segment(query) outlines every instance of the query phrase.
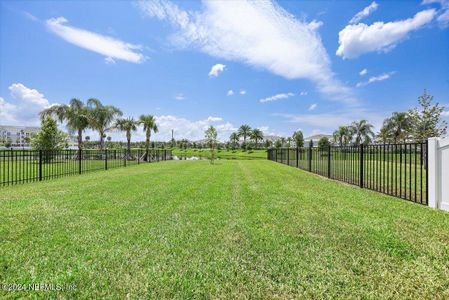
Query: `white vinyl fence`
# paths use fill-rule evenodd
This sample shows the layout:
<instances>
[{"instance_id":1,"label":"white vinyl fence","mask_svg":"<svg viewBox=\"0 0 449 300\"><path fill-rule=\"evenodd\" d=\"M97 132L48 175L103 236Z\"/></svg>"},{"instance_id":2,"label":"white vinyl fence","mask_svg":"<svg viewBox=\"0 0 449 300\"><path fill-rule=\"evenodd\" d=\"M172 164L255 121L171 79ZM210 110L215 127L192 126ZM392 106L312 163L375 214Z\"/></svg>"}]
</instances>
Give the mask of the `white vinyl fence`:
<instances>
[{"instance_id":1,"label":"white vinyl fence","mask_svg":"<svg viewBox=\"0 0 449 300\"><path fill-rule=\"evenodd\" d=\"M428 142L428 157L429 199L429 206L431 207L449 211L449 138L431 138Z\"/></svg>"}]
</instances>

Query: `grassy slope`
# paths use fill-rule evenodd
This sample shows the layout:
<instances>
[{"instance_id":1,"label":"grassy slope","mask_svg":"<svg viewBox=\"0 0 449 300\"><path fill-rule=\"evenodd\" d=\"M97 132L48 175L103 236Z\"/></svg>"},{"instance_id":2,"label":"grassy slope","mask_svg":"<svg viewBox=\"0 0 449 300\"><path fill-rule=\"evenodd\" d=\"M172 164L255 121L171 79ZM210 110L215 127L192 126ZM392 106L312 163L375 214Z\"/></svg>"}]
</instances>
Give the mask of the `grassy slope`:
<instances>
[{"instance_id":1,"label":"grassy slope","mask_svg":"<svg viewBox=\"0 0 449 300\"><path fill-rule=\"evenodd\" d=\"M242 158L260 158L267 159L267 154L266 150L253 150L249 151L235 150L216 150L216 156L220 158L237 158L235 159ZM193 156L210 157L210 149L184 149L174 148L172 154L179 156Z\"/></svg>"},{"instance_id":2,"label":"grassy slope","mask_svg":"<svg viewBox=\"0 0 449 300\"><path fill-rule=\"evenodd\" d=\"M294 168L272 162L235 160L218 162L213 167L206 161L173 161L113 170L0 189L0 283L75 283L78 289L71 293L59 293L60 297L96 298L100 297L133 299L141 297L166 298L208 297L217 298L274 298L306 297L325 298L385 298L389 297L428 298L449 298L449 214L327 180ZM17 297L17 293L0 291L0 296Z\"/></svg>"}]
</instances>

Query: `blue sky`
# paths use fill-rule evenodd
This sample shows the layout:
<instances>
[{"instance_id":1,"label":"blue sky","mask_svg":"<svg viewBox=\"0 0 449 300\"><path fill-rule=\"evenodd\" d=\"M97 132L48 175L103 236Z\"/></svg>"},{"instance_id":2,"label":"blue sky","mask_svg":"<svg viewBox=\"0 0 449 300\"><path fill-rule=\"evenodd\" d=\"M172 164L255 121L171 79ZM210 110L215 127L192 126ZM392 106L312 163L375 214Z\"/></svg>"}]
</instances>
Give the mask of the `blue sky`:
<instances>
[{"instance_id":1,"label":"blue sky","mask_svg":"<svg viewBox=\"0 0 449 300\"><path fill-rule=\"evenodd\" d=\"M202 139L205 126L216 125L222 140L243 123L260 128L268 135L290 135L299 128L307 135L314 133L332 133L336 127L364 117L379 127L383 119L393 112L406 110L416 105L418 96L426 89L442 104L449 104L449 0L404 1L295 1L261 2L231 1L178 2L162 1L140 2L112 1L1 1L0 11L0 124L38 124L37 111L56 103L66 103L73 97L85 100L94 97L121 108L127 116L137 116L143 113L157 115L160 131L155 137L160 140L169 139L173 128L176 138ZM123 133L111 133L115 139L123 139ZM142 138L143 132L138 131L135 138Z\"/></svg>"}]
</instances>

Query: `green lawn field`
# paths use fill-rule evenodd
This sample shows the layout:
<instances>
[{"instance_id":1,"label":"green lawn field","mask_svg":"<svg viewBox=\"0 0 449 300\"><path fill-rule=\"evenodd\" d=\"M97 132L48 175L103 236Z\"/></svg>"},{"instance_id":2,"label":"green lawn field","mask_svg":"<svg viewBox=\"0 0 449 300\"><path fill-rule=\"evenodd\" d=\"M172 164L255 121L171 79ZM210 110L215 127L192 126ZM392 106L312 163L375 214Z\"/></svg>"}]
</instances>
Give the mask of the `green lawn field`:
<instances>
[{"instance_id":1,"label":"green lawn field","mask_svg":"<svg viewBox=\"0 0 449 300\"><path fill-rule=\"evenodd\" d=\"M71 299L204 298L282 299L301 298L383 299L388 298L431 299L449 299L449 214L388 196L322 178L302 170L266 160L221 160L212 165L207 161L171 161L129 167L9 187L0 188L0 283L7 287L12 284L69 284L76 289L67 291L8 291L0 288L0 298L34 297Z\"/></svg>"},{"instance_id":2,"label":"green lawn field","mask_svg":"<svg viewBox=\"0 0 449 300\"><path fill-rule=\"evenodd\" d=\"M216 157L226 159L267 159L267 154L266 150L250 150L246 151L238 150L225 150L216 150ZM188 149L184 149L174 148L172 154L178 156L185 156L210 157L211 154L209 149L194 149L190 148Z\"/></svg>"}]
</instances>

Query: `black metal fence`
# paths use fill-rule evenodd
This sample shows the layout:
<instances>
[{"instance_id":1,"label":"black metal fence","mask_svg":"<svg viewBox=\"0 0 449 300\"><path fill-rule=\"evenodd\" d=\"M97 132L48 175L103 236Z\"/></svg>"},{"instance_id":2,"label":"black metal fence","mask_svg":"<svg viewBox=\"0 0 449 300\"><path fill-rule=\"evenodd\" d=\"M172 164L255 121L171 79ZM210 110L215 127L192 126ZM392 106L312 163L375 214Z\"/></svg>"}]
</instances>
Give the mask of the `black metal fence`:
<instances>
[{"instance_id":1,"label":"black metal fence","mask_svg":"<svg viewBox=\"0 0 449 300\"><path fill-rule=\"evenodd\" d=\"M14 150L0 150L0 187L4 186L44 180L65 176L85 173L90 171L103 170L150 162L155 162L167 160L172 160L172 155L171 150L157 149L151 149L148 153L143 149L133 149L129 152L121 149L117 150L57 150L53 151L39 150Z\"/></svg>"},{"instance_id":2,"label":"black metal fence","mask_svg":"<svg viewBox=\"0 0 449 300\"><path fill-rule=\"evenodd\" d=\"M376 145L348 146L330 146L324 149L318 148L285 148L268 150L268 159L295 167L337 180L411 201L422 204L428 205L427 143L420 143L388 144Z\"/></svg>"}]
</instances>

